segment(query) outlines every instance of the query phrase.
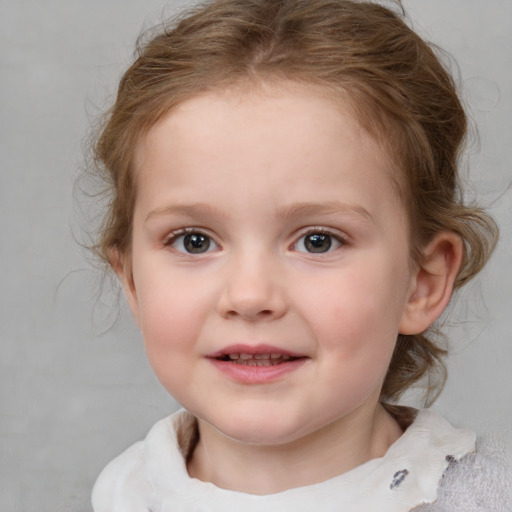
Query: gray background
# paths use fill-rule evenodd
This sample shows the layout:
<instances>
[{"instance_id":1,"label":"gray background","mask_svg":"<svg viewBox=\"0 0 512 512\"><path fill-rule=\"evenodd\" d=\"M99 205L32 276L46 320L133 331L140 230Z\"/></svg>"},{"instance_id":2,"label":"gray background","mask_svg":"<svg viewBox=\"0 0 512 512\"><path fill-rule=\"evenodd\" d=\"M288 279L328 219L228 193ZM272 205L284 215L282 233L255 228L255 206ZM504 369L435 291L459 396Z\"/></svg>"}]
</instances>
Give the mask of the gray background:
<instances>
[{"instance_id":1,"label":"gray background","mask_svg":"<svg viewBox=\"0 0 512 512\"><path fill-rule=\"evenodd\" d=\"M160 387L147 365L140 339L123 305L116 323L115 294L109 292L108 282L102 296L97 294L102 275L90 265L75 238L82 239L83 217L72 192L75 180L83 161L82 144L91 121L112 99L121 70L128 64L138 32L187 3L183 1L141 0L37 0L0 1L0 178L1 336L0 511L89 511L89 491L99 471L114 455L145 434L150 425L176 408L175 402ZM452 350L449 382L435 407L457 425L466 426L486 435L508 431L512 418L512 334L512 227L511 174L512 148L512 0L404 0L416 28L455 56L460 66L464 95L481 137L469 147L464 172L475 184L469 191L489 207L501 226L501 243L490 265L476 282L458 299L449 327Z\"/></svg>"}]
</instances>

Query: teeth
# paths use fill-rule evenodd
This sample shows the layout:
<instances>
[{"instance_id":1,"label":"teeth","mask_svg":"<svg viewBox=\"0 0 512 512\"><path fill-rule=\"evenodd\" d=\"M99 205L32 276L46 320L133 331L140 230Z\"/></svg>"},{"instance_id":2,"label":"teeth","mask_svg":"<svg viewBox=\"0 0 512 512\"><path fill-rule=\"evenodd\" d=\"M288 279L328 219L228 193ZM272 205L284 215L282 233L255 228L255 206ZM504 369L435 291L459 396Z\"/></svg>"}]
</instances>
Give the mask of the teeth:
<instances>
[{"instance_id":1,"label":"teeth","mask_svg":"<svg viewBox=\"0 0 512 512\"><path fill-rule=\"evenodd\" d=\"M274 365L279 364L277 361L272 361L269 359L253 359L249 360L239 361L238 364L241 364L251 366L258 366L260 367L265 366L265 367Z\"/></svg>"},{"instance_id":2,"label":"teeth","mask_svg":"<svg viewBox=\"0 0 512 512\"><path fill-rule=\"evenodd\" d=\"M255 354L254 357L255 359L260 360L266 360L270 359L270 354Z\"/></svg>"},{"instance_id":3,"label":"teeth","mask_svg":"<svg viewBox=\"0 0 512 512\"><path fill-rule=\"evenodd\" d=\"M277 353L253 354L239 353L226 354L230 360L239 364L249 365L256 366L270 366L282 363L290 360L293 358L289 355Z\"/></svg>"}]
</instances>

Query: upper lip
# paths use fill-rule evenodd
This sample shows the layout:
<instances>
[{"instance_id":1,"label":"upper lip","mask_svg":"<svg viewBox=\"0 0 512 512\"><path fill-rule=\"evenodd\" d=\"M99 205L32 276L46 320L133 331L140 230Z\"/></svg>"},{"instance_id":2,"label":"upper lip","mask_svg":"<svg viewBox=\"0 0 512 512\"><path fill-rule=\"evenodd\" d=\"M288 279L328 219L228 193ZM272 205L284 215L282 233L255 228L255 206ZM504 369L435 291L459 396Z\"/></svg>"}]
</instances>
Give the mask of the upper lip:
<instances>
[{"instance_id":1,"label":"upper lip","mask_svg":"<svg viewBox=\"0 0 512 512\"><path fill-rule=\"evenodd\" d=\"M207 354L206 357L211 358L220 358L232 354L247 354L251 355L270 354L286 355L294 358L305 357L305 355L275 346L266 344L259 344L255 345L242 343L240 344L235 344L224 347L221 349Z\"/></svg>"}]
</instances>

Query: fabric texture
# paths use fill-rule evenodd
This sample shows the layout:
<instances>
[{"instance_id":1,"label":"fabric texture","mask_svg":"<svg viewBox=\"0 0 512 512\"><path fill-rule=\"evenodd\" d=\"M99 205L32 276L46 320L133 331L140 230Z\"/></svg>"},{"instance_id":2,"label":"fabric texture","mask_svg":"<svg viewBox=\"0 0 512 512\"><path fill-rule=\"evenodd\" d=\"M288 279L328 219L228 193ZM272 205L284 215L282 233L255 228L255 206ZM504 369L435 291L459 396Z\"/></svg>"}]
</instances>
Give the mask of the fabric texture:
<instances>
[{"instance_id":1,"label":"fabric texture","mask_svg":"<svg viewBox=\"0 0 512 512\"><path fill-rule=\"evenodd\" d=\"M180 411L157 423L144 440L135 444L106 466L93 488L93 507L95 512L281 512L285 511L302 512L310 511L325 512L345 511L356 512L477 512L512 512L510 497L511 481L504 464L488 446L475 451L475 434L469 431L454 428L444 419L430 410L422 410L400 438L390 447L384 457L371 460L339 476L320 483L263 496L231 491L189 477L180 445L193 424L191 416L185 411Z\"/></svg>"},{"instance_id":2,"label":"fabric texture","mask_svg":"<svg viewBox=\"0 0 512 512\"><path fill-rule=\"evenodd\" d=\"M413 512L512 512L512 474L503 456L505 449L502 442L495 440L494 441L478 442L476 453L469 454L460 461L451 463L442 480L439 488L437 500L433 503L416 508Z\"/></svg>"}]
</instances>

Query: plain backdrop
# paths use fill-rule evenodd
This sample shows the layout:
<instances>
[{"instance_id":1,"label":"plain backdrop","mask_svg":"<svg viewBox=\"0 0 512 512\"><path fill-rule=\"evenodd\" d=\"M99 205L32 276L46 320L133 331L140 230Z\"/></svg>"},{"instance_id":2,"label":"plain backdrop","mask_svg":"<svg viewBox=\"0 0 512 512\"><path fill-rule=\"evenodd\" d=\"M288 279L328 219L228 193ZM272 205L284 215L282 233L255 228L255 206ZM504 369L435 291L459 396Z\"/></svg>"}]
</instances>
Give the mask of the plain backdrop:
<instances>
[{"instance_id":1,"label":"plain backdrop","mask_svg":"<svg viewBox=\"0 0 512 512\"><path fill-rule=\"evenodd\" d=\"M89 494L97 474L108 461L144 434L155 421L178 408L157 382L145 359L142 343L122 301L117 316L115 294L109 292L108 281L101 297L97 294L102 275L91 265L77 240L83 240L83 210L90 211L88 203L78 203L74 183L84 163L82 144L97 114L111 103L120 74L130 61L134 43L142 27L148 27L185 6L186 1L141 0L0 0L0 185L1 331L0 511L90 511ZM435 407L456 425L472 428L484 437L509 431L512 420L512 215L511 174L512 148L512 0L404 0L415 29L450 52L458 62L464 97L479 135L469 147L462 174L472 180L469 193L489 208L501 226L501 242L489 266L458 300L449 321L450 346L449 381Z\"/></svg>"}]
</instances>

